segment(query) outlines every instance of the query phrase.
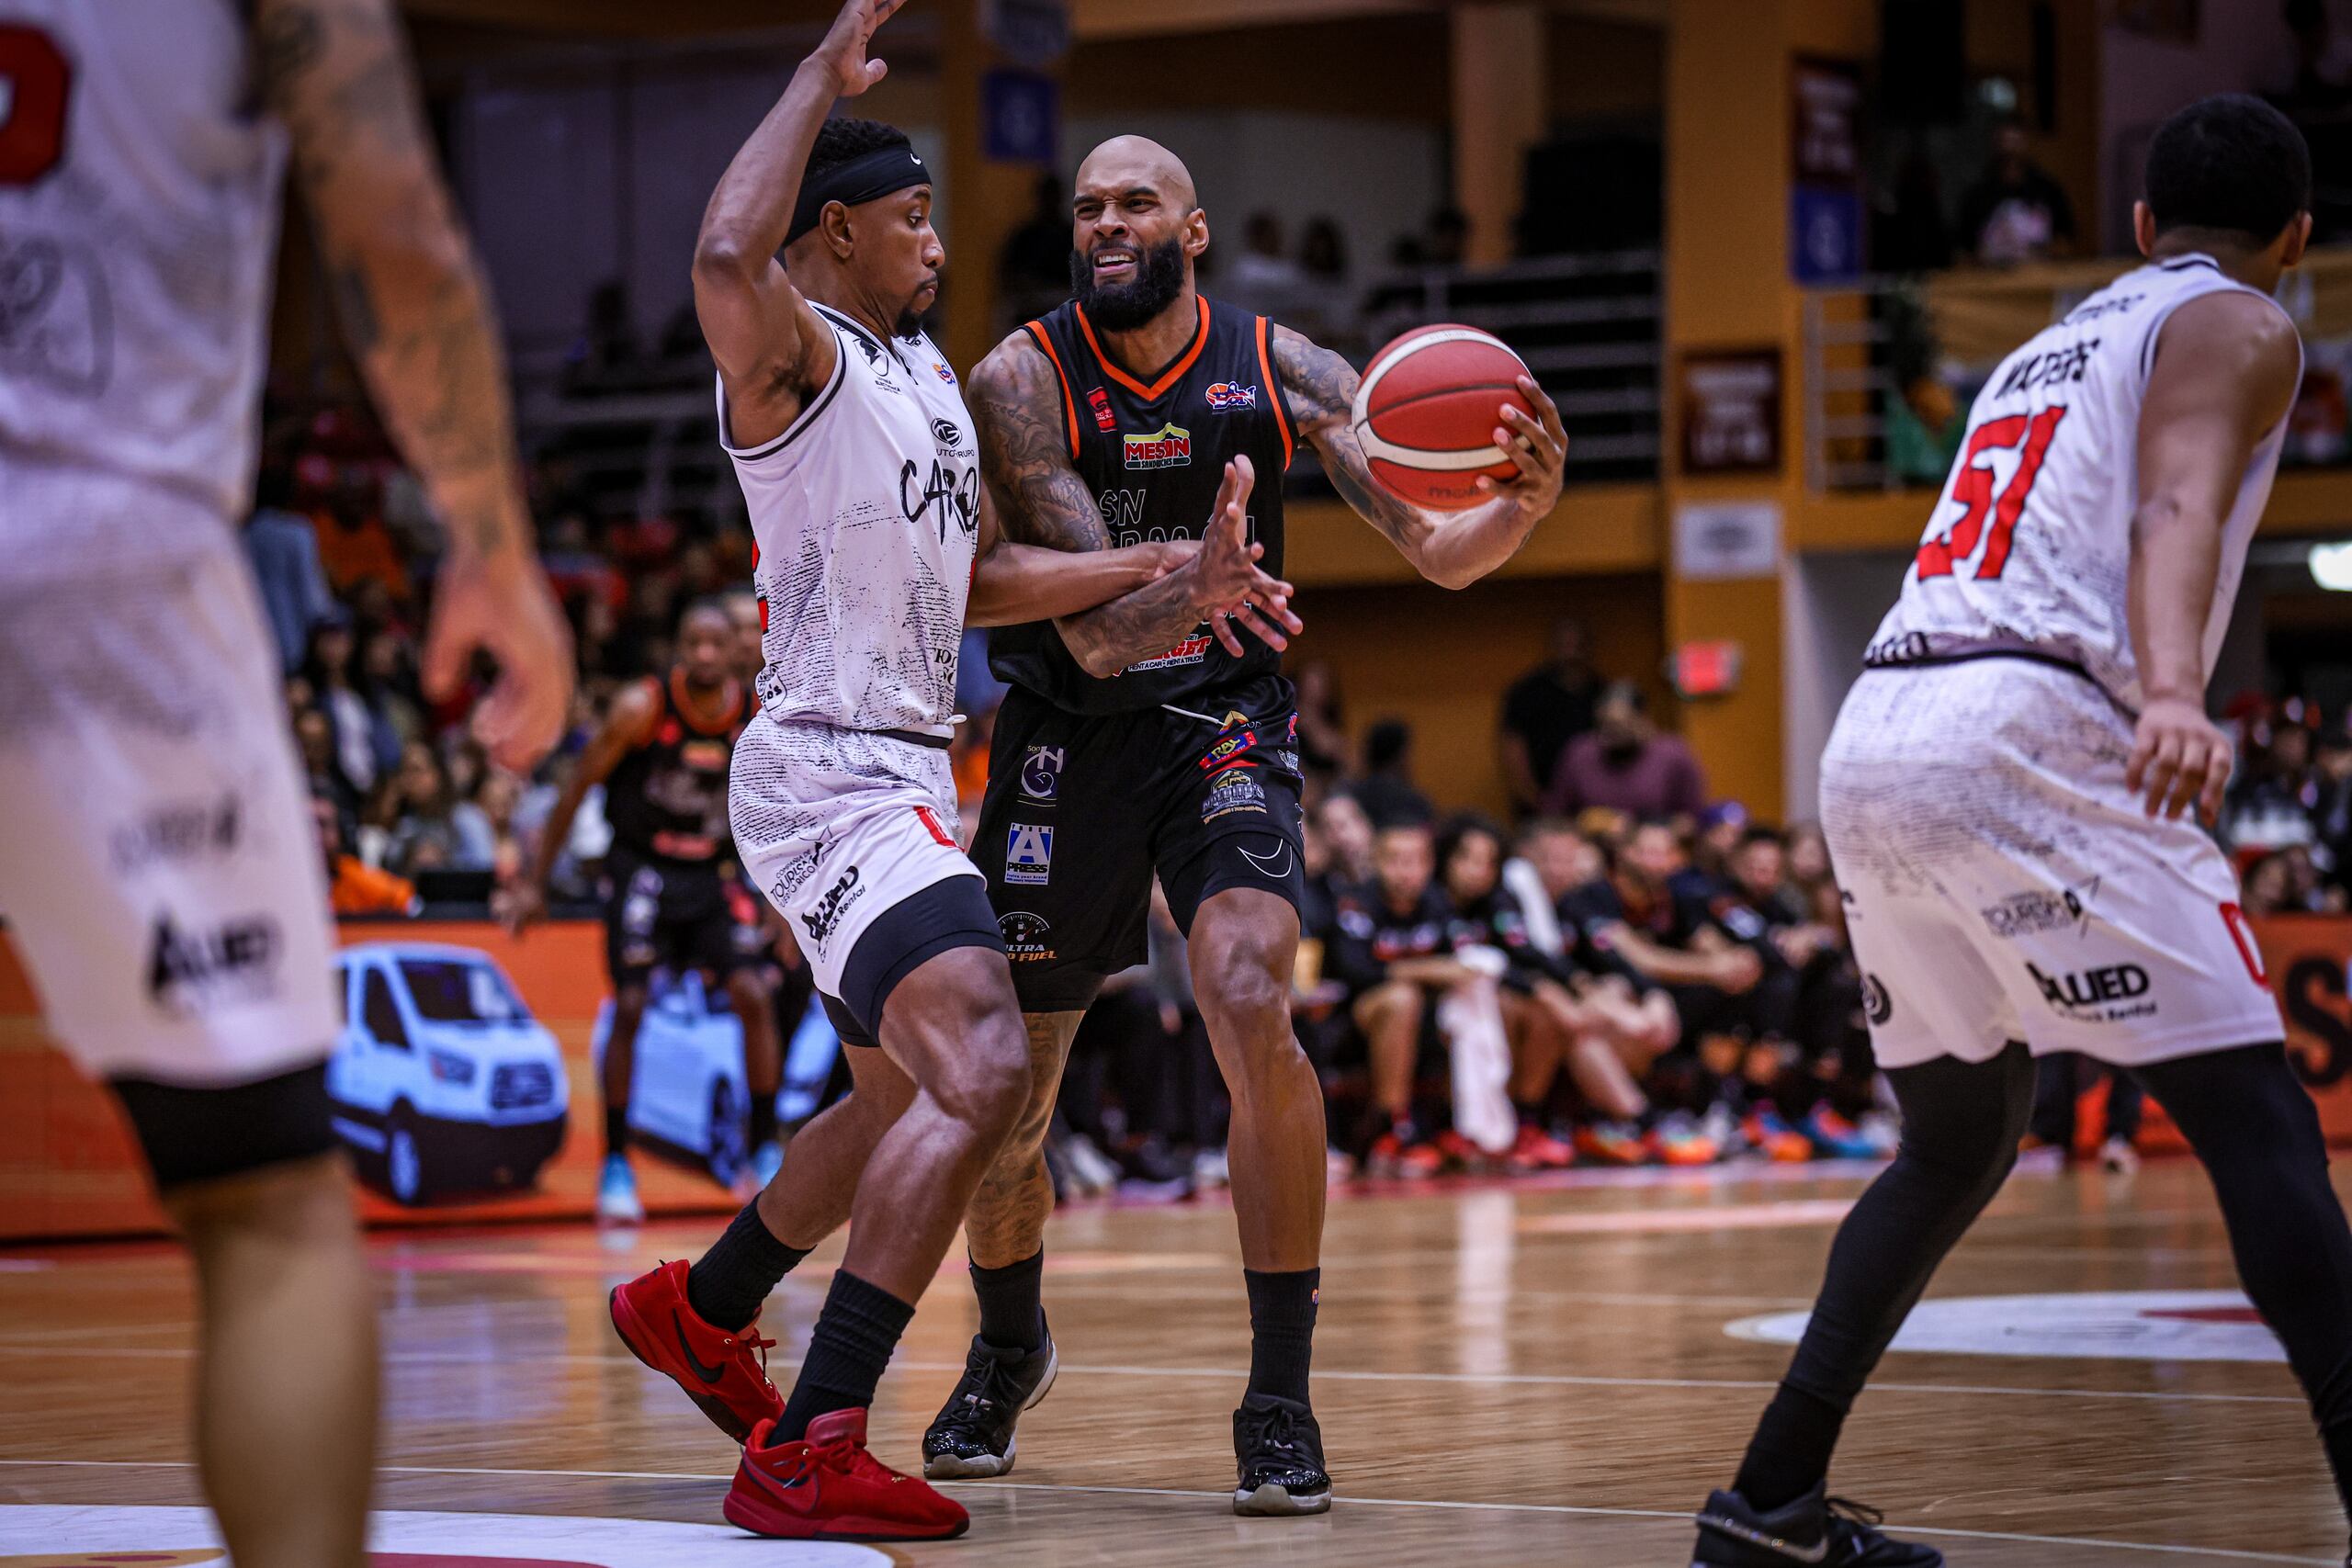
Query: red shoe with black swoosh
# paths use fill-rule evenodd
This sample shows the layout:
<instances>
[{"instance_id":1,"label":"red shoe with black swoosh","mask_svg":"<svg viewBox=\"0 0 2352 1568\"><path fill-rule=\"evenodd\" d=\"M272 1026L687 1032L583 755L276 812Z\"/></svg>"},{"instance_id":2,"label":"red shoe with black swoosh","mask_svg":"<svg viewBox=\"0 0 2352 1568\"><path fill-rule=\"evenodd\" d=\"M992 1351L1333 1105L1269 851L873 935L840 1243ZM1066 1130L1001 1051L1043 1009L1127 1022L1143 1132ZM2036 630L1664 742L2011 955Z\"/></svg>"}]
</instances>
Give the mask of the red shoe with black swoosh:
<instances>
[{"instance_id":1,"label":"red shoe with black swoosh","mask_svg":"<svg viewBox=\"0 0 2352 1568\"><path fill-rule=\"evenodd\" d=\"M760 1425L781 1416L785 1402L765 1373L764 1351L775 1342L756 1335L756 1320L737 1331L723 1330L701 1318L689 1304L686 1289L690 1263L682 1259L662 1263L650 1272L611 1291L609 1305L612 1321L622 1342L641 1363L673 1379L717 1427L741 1443Z\"/></svg>"},{"instance_id":2,"label":"red shoe with black swoosh","mask_svg":"<svg viewBox=\"0 0 2352 1568\"><path fill-rule=\"evenodd\" d=\"M875 1541L953 1539L965 1533L970 1523L967 1510L918 1478L895 1472L873 1458L866 1449L866 1409L854 1406L816 1417L803 1440L775 1442L774 1422L763 1421L747 1443L722 1511L728 1521L754 1533L776 1538Z\"/></svg>"}]
</instances>

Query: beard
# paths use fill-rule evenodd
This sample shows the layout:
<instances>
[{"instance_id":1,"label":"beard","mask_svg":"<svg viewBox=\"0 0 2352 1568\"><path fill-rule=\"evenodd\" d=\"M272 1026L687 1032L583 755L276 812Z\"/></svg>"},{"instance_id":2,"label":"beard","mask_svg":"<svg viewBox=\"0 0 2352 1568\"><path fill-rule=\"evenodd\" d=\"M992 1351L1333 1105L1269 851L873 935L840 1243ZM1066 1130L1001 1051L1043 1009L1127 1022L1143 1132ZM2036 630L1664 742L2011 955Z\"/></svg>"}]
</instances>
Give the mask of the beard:
<instances>
[{"instance_id":1,"label":"beard","mask_svg":"<svg viewBox=\"0 0 2352 1568\"><path fill-rule=\"evenodd\" d=\"M1114 332L1132 331L1148 323L1181 297L1185 280L1184 257L1180 238L1172 237L1154 246L1136 246L1137 264L1132 278L1116 284L1097 284L1089 254L1073 249L1070 258L1070 275L1074 298L1101 328Z\"/></svg>"}]
</instances>

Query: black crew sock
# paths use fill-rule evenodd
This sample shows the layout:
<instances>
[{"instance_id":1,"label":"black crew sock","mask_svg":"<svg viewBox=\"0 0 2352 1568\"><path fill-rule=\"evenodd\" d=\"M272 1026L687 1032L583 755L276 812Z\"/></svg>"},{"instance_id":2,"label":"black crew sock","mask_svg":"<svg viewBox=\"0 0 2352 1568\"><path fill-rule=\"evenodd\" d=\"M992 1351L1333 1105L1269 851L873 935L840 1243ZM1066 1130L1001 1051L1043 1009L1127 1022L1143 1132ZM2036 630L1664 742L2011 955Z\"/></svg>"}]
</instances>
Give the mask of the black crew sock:
<instances>
[{"instance_id":1,"label":"black crew sock","mask_svg":"<svg viewBox=\"0 0 2352 1568\"><path fill-rule=\"evenodd\" d=\"M763 1094L755 1091L752 1094L748 1115L748 1146L753 1151L775 1140L777 1135L776 1096L775 1090Z\"/></svg>"},{"instance_id":2,"label":"black crew sock","mask_svg":"<svg viewBox=\"0 0 2352 1568\"><path fill-rule=\"evenodd\" d=\"M1768 1404L1734 1482L1734 1489L1758 1513L1770 1513L1806 1494L1824 1481L1846 1414L1831 1403L1782 1383Z\"/></svg>"},{"instance_id":3,"label":"black crew sock","mask_svg":"<svg viewBox=\"0 0 2352 1568\"><path fill-rule=\"evenodd\" d=\"M808 1255L807 1250L792 1247L775 1236L758 1214L756 1201L744 1207L703 1257L690 1267L686 1290L689 1304L707 1323L730 1331L741 1328L754 1321L765 1299L783 1277Z\"/></svg>"},{"instance_id":4,"label":"black crew sock","mask_svg":"<svg viewBox=\"0 0 2352 1568\"><path fill-rule=\"evenodd\" d=\"M771 1445L803 1439L812 1420L835 1411L870 1405L882 1373L914 1312L913 1305L842 1269L836 1272L813 1331L801 1371L771 1438Z\"/></svg>"},{"instance_id":5,"label":"black crew sock","mask_svg":"<svg viewBox=\"0 0 2352 1568\"><path fill-rule=\"evenodd\" d=\"M1273 1273L1245 1269L1245 1281L1250 1301L1252 1337L1251 1368L1248 1387L1250 1393L1273 1394L1303 1404L1308 1403L1312 1339L1319 1299L1319 1268Z\"/></svg>"},{"instance_id":6,"label":"black crew sock","mask_svg":"<svg viewBox=\"0 0 2352 1568\"><path fill-rule=\"evenodd\" d=\"M1519 1125L1540 1127L1544 1125L1545 1119L1543 1106L1540 1102L1523 1101L1515 1101L1514 1106Z\"/></svg>"},{"instance_id":7,"label":"black crew sock","mask_svg":"<svg viewBox=\"0 0 2352 1568\"><path fill-rule=\"evenodd\" d=\"M968 1267L979 1310L979 1338L991 1347L1034 1351L1041 1348L1046 1336L1042 1303L1042 1248L1031 1257L1000 1268L986 1268L973 1261Z\"/></svg>"},{"instance_id":8,"label":"black crew sock","mask_svg":"<svg viewBox=\"0 0 2352 1568\"><path fill-rule=\"evenodd\" d=\"M628 1104L608 1104L604 1108L605 1148L607 1156L626 1153L631 1142L631 1134L628 1120Z\"/></svg>"}]
</instances>

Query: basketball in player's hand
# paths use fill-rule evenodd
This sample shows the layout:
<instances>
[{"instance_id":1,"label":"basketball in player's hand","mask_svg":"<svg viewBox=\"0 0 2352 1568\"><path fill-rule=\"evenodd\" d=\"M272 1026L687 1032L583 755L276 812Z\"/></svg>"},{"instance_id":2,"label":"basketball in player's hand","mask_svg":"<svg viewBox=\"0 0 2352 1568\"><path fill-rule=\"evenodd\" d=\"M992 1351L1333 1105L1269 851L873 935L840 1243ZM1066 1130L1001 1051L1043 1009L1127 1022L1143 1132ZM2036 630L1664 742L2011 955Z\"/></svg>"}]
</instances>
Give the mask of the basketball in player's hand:
<instances>
[{"instance_id":1,"label":"basketball in player's hand","mask_svg":"<svg viewBox=\"0 0 2352 1568\"><path fill-rule=\"evenodd\" d=\"M1493 433L1506 426L1500 412L1508 405L1534 415L1516 381L1531 372L1515 353L1496 337L1474 327L1441 324L1418 329L1392 340L1368 364L1354 400L1351 423L1375 481L1402 500L1430 510L1464 511L1494 498L1476 486L1481 473L1502 482L1518 476L1518 466L1498 451Z\"/></svg>"}]
</instances>

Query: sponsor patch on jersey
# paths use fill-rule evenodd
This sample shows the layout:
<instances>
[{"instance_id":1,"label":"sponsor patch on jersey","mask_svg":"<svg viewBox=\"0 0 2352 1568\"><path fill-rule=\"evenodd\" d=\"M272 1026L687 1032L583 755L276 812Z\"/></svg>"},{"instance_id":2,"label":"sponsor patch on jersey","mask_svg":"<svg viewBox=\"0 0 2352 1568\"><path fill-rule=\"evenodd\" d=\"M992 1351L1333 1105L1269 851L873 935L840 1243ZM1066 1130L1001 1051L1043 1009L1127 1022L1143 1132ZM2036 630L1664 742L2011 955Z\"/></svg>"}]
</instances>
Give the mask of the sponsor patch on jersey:
<instances>
[{"instance_id":1,"label":"sponsor patch on jersey","mask_svg":"<svg viewBox=\"0 0 2352 1568\"><path fill-rule=\"evenodd\" d=\"M854 865L847 869L809 911L804 912L800 918L811 942L820 950L836 931L843 916L864 895L866 886L862 880L860 869Z\"/></svg>"},{"instance_id":2,"label":"sponsor patch on jersey","mask_svg":"<svg viewBox=\"0 0 2352 1568\"><path fill-rule=\"evenodd\" d=\"M1116 429L1116 420L1105 389L1097 386L1088 392L1088 402L1099 431L1106 434Z\"/></svg>"},{"instance_id":3,"label":"sponsor patch on jersey","mask_svg":"<svg viewBox=\"0 0 2352 1568\"><path fill-rule=\"evenodd\" d=\"M1127 433L1123 436L1125 467L1130 469L1154 469L1190 465L1193 439L1189 430L1170 423L1151 434Z\"/></svg>"},{"instance_id":4,"label":"sponsor patch on jersey","mask_svg":"<svg viewBox=\"0 0 2352 1568\"><path fill-rule=\"evenodd\" d=\"M1009 826L1003 881L1012 885L1043 886L1049 882L1054 834L1053 826L1015 823Z\"/></svg>"},{"instance_id":5,"label":"sponsor patch on jersey","mask_svg":"<svg viewBox=\"0 0 2352 1568\"><path fill-rule=\"evenodd\" d=\"M266 913L232 919L208 931L188 931L165 913L157 916L151 935L147 968L147 988L150 998L161 1011L191 1018L219 1006L266 999L277 992L277 974L283 948L277 922Z\"/></svg>"},{"instance_id":6,"label":"sponsor patch on jersey","mask_svg":"<svg viewBox=\"0 0 2352 1568\"><path fill-rule=\"evenodd\" d=\"M1253 385L1247 386L1235 383L1220 381L1210 385L1205 391L1206 400L1212 411L1226 412L1256 409L1259 389Z\"/></svg>"},{"instance_id":7,"label":"sponsor patch on jersey","mask_svg":"<svg viewBox=\"0 0 2352 1568\"><path fill-rule=\"evenodd\" d=\"M1185 639L1165 652L1129 666L1122 673L1140 672L1182 666L1200 664L1204 660L1213 639L1208 635L1198 635Z\"/></svg>"},{"instance_id":8,"label":"sponsor patch on jersey","mask_svg":"<svg viewBox=\"0 0 2352 1568\"><path fill-rule=\"evenodd\" d=\"M1055 948L1047 944L1052 927L1046 919L1033 912L1017 910L1005 912L999 919L1000 931L1006 947L1009 960L1015 964L1053 960L1057 955Z\"/></svg>"},{"instance_id":9,"label":"sponsor patch on jersey","mask_svg":"<svg viewBox=\"0 0 2352 1568\"><path fill-rule=\"evenodd\" d=\"M1251 767L1241 763L1214 775L1203 802L1202 819L1204 823L1227 816L1241 812L1266 814L1265 791Z\"/></svg>"},{"instance_id":10,"label":"sponsor patch on jersey","mask_svg":"<svg viewBox=\"0 0 2352 1568\"><path fill-rule=\"evenodd\" d=\"M2153 984L2146 969L2135 964L2124 963L2053 975L2029 962L2027 968L2053 1012L2071 1021L2088 1022L2126 1022L2155 1016L2159 1005L2149 994Z\"/></svg>"},{"instance_id":11,"label":"sponsor patch on jersey","mask_svg":"<svg viewBox=\"0 0 2352 1568\"><path fill-rule=\"evenodd\" d=\"M1066 761L1065 748L1032 744L1025 749L1020 777L1021 796L1024 801L1040 804L1052 803L1057 795L1059 778Z\"/></svg>"},{"instance_id":12,"label":"sponsor patch on jersey","mask_svg":"<svg viewBox=\"0 0 2352 1568\"><path fill-rule=\"evenodd\" d=\"M2007 941L2073 928L2079 937L2086 928L2091 901L2098 894L2102 880L2095 875L2085 883L2055 891L2033 890L2011 896L1979 910L1992 936Z\"/></svg>"},{"instance_id":13,"label":"sponsor patch on jersey","mask_svg":"<svg viewBox=\"0 0 2352 1568\"><path fill-rule=\"evenodd\" d=\"M1876 975L1866 973L1863 977L1863 1002L1866 1018L1873 1026L1883 1026L1890 1021L1894 1011L1891 996L1886 987Z\"/></svg>"},{"instance_id":14,"label":"sponsor patch on jersey","mask_svg":"<svg viewBox=\"0 0 2352 1568\"><path fill-rule=\"evenodd\" d=\"M952 369L943 361L933 360L933 367L934 372L942 381L953 384L956 378Z\"/></svg>"}]
</instances>

